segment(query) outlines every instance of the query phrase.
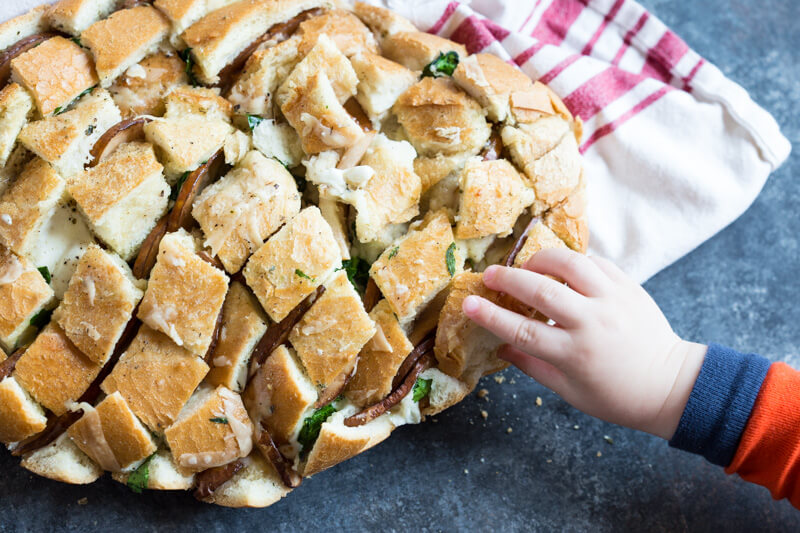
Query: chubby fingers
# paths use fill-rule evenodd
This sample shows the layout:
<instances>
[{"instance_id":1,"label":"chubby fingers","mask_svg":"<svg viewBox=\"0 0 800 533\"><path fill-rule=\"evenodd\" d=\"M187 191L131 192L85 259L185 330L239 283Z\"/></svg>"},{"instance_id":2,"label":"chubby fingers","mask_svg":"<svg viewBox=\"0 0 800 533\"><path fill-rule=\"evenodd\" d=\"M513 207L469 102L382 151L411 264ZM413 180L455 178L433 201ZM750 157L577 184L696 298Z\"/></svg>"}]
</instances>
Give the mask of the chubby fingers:
<instances>
[{"instance_id":1,"label":"chubby fingers","mask_svg":"<svg viewBox=\"0 0 800 533\"><path fill-rule=\"evenodd\" d=\"M525 352L532 354L549 362L555 362L559 361L569 354L571 341L567 331L523 316L503 308L481 297L475 295L471 295L464 299L462 307L465 314L473 321L491 332L504 341Z\"/></svg>"},{"instance_id":2,"label":"chubby fingers","mask_svg":"<svg viewBox=\"0 0 800 533\"><path fill-rule=\"evenodd\" d=\"M567 379L566 375L560 370L551 364L543 360L530 355L510 345L502 345L498 351L497 355L499 358L509 362L520 369L526 374L544 386L560 394L566 385Z\"/></svg>"},{"instance_id":3,"label":"chubby fingers","mask_svg":"<svg viewBox=\"0 0 800 533\"><path fill-rule=\"evenodd\" d=\"M544 276L522 269L508 267L490 266L484 273L483 280L485 285L490 289L508 294L520 301L536 309L562 326L570 328L578 325L579 317L583 315L585 298L563 284Z\"/></svg>"},{"instance_id":4,"label":"chubby fingers","mask_svg":"<svg viewBox=\"0 0 800 533\"><path fill-rule=\"evenodd\" d=\"M537 253L526 262L523 268L540 274L553 276L562 279L578 292L588 297L599 296L611 289L611 281L604 271L600 269L598 265L582 254L566 249L546 249Z\"/></svg>"}]
</instances>

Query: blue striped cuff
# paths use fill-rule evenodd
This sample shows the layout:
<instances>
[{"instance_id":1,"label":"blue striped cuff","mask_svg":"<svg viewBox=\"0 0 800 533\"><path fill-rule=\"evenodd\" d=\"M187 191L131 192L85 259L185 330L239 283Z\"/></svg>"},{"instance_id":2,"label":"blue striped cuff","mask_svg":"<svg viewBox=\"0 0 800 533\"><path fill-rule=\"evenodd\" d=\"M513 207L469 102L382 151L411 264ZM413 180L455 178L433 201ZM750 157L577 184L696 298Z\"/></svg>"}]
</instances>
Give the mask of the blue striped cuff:
<instances>
[{"instance_id":1,"label":"blue striped cuff","mask_svg":"<svg viewBox=\"0 0 800 533\"><path fill-rule=\"evenodd\" d=\"M731 463L748 420L755 401L771 362L762 356L751 354L743 354L721 345L710 344L698 377L674 435L669 443L671 447L702 455L710 462L725 467Z\"/></svg>"}]
</instances>

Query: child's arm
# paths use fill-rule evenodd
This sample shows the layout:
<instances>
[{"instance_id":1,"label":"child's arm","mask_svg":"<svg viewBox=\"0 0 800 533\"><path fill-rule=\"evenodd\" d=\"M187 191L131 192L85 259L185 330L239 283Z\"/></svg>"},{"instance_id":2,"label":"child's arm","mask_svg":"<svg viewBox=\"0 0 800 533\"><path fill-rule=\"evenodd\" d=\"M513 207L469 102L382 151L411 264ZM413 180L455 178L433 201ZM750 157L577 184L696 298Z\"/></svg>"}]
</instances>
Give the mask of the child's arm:
<instances>
[{"instance_id":1,"label":"child's arm","mask_svg":"<svg viewBox=\"0 0 800 533\"><path fill-rule=\"evenodd\" d=\"M484 273L484 282L489 288L510 294L556 321L556 326L523 317L476 296L465 298L464 311L470 318L508 342L498 354L589 415L669 439L672 446L699 454L748 480L767 486L775 497L789 497L795 506L800 506L800 374L779 363L770 368L768 359L758 356L741 354L718 345L704 346L680 340L658 307L645 291L609 261L562 250L545 250L535 255L522 270L493 266ZM568 287L546 276L557 276L568 283Z\"/></svg>"}]
</instances>

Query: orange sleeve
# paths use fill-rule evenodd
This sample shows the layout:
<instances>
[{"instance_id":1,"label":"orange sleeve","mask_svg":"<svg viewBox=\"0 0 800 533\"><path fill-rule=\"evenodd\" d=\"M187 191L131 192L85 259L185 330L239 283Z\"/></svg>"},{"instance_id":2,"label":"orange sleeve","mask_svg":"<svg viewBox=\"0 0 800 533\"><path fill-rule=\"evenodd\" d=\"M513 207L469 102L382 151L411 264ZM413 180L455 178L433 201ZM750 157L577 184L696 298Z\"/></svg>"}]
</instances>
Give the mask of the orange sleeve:
<instances>
[{"instance_id":1,"label":"orange sleeve","mask_svg":"<svg viewBox=\"0 0 800 533\"><path fill-rule=\"evenodd\" d=\"M733 460L726 470L728 474L738 474L742 479L768 488L775 499L788 498L794 507L800 508L800 372L783 363L773 363L769 370L757 398Z\"/></svg>"}]
</instances>

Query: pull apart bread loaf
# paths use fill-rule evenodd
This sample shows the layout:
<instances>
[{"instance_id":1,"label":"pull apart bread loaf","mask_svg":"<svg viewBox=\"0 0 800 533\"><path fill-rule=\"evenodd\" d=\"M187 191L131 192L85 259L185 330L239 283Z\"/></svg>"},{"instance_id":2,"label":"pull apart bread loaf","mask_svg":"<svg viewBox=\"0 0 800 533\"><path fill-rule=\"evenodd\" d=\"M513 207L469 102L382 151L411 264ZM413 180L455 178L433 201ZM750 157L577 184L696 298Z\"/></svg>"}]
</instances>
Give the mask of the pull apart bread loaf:
<instances>
[{"instance_id":1,"label":"pull apart bread loaf","mask_svg":"<svg viewBox=\"0 0 800 533\"><path fill-rule=\"evenodd\" d=\"M514 66L488 53L470 55L462 45L417 30L409 21L383 8L324 0L157 0L153 1L63 0L0 24L0 439L30 472L67 483L90 484L106 472L135 490L191 490L203 501L234 507L265 507L279 500L306 478L369 449L401 425L418 423L465 398L482 376L505 367L494 355L501 341L467 321L460 308L466 295L479 294L533 317L537 312L484 287L481 272L495 262L518 267L542 248L566 247L586 252L586 184L578 148L582 127L548 86L532 81Z\"/></svg>"}]
</instances>

